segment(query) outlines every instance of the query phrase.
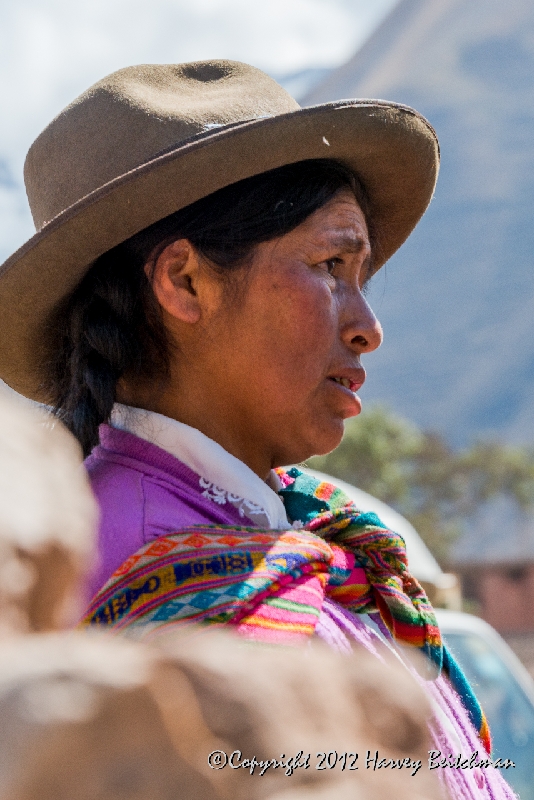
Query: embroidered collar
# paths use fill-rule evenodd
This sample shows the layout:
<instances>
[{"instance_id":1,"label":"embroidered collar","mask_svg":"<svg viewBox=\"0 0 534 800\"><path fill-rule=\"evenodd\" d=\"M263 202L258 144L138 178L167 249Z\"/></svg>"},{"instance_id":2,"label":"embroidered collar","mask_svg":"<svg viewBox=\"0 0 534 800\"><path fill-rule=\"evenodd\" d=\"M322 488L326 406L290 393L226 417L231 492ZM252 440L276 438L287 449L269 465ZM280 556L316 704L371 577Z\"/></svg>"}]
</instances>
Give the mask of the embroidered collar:
<instances>
[{"instance_id":1,"label":"embroidered collar","mask_svg":"<svg viewBox=\"0 0 534 800\"><path fill-rule=\"evenodd\" d=\"M282 501L277 493L282 487L280 480L273 470L267 483L262 481L251 469L197 429L157 413L116 403L113 409L110 422L112 427L129 432L159 447L174 456L199 475L199 487L203 496L220 505L230 503L239 509L241 515L248 518L261 527L282 529L291 527Z\"/></svg>"}]
</instances>

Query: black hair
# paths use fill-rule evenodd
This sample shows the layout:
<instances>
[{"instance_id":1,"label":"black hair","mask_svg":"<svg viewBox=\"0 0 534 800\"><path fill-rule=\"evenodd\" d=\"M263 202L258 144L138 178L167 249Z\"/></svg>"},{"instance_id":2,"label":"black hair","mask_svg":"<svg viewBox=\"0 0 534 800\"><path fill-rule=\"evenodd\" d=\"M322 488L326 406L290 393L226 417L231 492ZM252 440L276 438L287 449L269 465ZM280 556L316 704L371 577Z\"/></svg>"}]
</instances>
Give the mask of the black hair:
<instances>
[{"instance_id":1,"label":"black hair","mask_svg":"<svg viewBox=\"0 0 534 800\"><path fill-rule=\"evenodd\" d=\"M297 162L232 184L166 217L99 257L73 292L58 309L50 323L46 346L49 353L46 390L54 411L81 443L85 456L98 442L98 426L109 419L116 397L117 382L123 375L134 380L165 379L169 371L170 344L145 266L149 260L153 263L165 246L179 238L188 239L215 271L226 277L247 264L256 245L289 233L325 204L341 189L348 188L353 192L370 226L368 202L363 186L347 167L334 160L321 159Z\"/></svg>"}]
</instances>

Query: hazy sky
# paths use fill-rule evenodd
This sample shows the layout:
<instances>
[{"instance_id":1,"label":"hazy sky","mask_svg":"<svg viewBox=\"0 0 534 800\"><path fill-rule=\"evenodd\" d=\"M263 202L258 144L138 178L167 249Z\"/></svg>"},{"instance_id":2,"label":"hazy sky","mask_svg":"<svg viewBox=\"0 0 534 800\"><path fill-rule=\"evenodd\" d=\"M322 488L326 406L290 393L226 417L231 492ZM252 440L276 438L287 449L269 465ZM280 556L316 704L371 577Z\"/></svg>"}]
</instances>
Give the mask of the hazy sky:
<instances>
[{"instance_id":1,"label":"hazy sky","mask_svg":"<svg viewBox=\"0 0 534 800\"><path fill-rule=\"evenodd\" d=\"M0 2L0 262L34 232L22 184L22 165L28 147L44 126L68 103L95 81L120 67L138 63L162 63L218 58L231 58L248 62L275 74L285 74L308 66L336 66L346 61L393 6L397 0L3 0L2 0Z\"/></svg>"}]
</instances>

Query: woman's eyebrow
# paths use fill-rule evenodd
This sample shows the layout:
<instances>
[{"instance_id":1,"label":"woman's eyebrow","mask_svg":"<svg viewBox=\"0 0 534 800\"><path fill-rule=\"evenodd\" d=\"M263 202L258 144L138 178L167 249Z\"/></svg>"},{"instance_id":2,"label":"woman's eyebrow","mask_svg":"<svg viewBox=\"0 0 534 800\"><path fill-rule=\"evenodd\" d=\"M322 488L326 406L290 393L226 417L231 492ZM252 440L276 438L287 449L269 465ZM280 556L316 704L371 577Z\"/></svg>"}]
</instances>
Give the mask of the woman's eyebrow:
<instances>
[{"instance_id":1,"label":"woman's eyebrow","mask_svg":"<svg viewBox=\"0 0 534 800\"><path fill-rule=\"evenodd\" d=\"M370 245L368 240L359 234L340 234L328 238L328 246L333 247L344 252L358 253L365 249L370 249Z\"/></svg>"}]
</instances>

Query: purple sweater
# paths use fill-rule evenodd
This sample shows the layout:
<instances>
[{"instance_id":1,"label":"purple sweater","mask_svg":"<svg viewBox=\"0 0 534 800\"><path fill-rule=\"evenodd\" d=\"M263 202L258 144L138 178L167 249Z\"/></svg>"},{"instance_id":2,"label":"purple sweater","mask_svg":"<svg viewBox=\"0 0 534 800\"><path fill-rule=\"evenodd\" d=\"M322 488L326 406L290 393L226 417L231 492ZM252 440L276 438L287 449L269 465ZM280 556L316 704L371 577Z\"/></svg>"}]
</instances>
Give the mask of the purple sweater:
<instances>
[{"instance_id":1,"label":"purple sweater","mask_svg":"<svg viewBox=\"0 0 534 800\"><path fill-rule=\"evenodd\" d=\"M98 548L99 562L89 581L88 594L91 598L127 558L151 540L188 526L201 524L254 525L253 521L241 516L235 506L228 502L216 502L203 494L199 476L173 456L160 448L130 433L103 424L100 429L100 443L85 462L93 490L98 500L101 515Z\"/></svg>"},{"instance_id":2,"label":"purple sweater","mask_svg":"<svg viewBox=\"0 0 534 800\"><path fill-rule=\"evenodd\" d=\"M124 561L150 540L191 525L204 524L255 525L253 521L242 517L236 507L222 497L214 501L201 485L201 477L164 450L132 434L103 425L100 430L100 442L85 463L100 507L99 562L89 580L88 599L93 596ZM433 682L424 681L407 665L430 697L436 710L436 716L430 727L434 747L445 755L461 752L467 756L482 747L462 705L446 678L442 677ZM378 657L385 646L383 640L359 615L355 615L326 599L316 630L317 635L337 650L350 651L353 642L357 642ZM514 796L497 769L473 770L441 769L440 776L453 800L513 800ZM375 618L385 637L390 638L387 630Z\"/></svg>"}]
</instances>

